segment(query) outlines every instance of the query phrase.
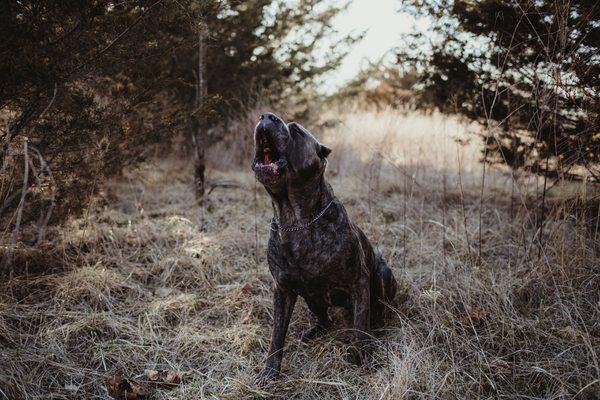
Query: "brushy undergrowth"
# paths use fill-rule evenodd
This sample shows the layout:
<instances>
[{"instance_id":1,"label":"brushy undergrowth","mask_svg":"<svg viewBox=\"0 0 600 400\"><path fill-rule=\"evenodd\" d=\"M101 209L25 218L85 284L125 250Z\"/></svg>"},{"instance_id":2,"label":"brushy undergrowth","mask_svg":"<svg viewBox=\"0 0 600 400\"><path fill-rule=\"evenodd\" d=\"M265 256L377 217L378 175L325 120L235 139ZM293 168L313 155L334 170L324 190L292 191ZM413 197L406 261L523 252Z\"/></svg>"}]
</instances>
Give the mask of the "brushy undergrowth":
<instances>
[{"instance_id":1,"label":"brushy undergrowth","mask_svg":"<svg viewBox=\"0 0 600 400\"><path fill-rule=\"evenodd\" d=\"M271 280L264 257L270 202L247 169L209 170L212 183L229 183L215 188L202 208L194 205L191 165L175 158L153 161L109 184L96 204L86 214L51 232L50 241L37 250L25 249L14 255L13 277L0 283L0 399L107 399L106 379L118 369L133 377L148 369L166 368L193 372L182 385L153 392L152 399L241 398L388 399L411 398L493 398L596 399L600 397L600 284L598 211L577 212L598 199L591 186L553 187L546 199L542 231L538 181L487 170L484 191L476 144L458 144L450 138L465 139L466 126L438 116L400 115L389 111L377 114L357 114L344 117L336 126L313 132L334 149L327 175L351 215L382 250L404 287L385 334L377 340L374 366L369 370L347 362L350 328L340 312L333 312L339 329L307 346L298 337L311 320L304 302L298 302L287 339L281 380L261 390L252 383L266 355L271 328Z\"/></svg>"}]
</instances>

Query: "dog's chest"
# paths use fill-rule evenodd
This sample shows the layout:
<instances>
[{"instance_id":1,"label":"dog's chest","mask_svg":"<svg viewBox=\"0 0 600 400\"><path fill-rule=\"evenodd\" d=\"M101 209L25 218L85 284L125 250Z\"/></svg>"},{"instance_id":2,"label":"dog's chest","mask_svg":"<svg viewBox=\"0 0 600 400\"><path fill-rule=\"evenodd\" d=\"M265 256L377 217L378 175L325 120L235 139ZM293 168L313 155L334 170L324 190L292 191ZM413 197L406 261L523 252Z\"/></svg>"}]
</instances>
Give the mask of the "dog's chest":
<instances>
[{"instance_id":1,"label":"dog's chest","mask_svg":"<svg viewBox=\"0 0 600 400\"><path fill-rule=\"evenodd\" d=\"M317 230L289 233L280 232L274 233L269 242L268 254L270 267L273 276L278 283L288 286L300 287L318 282L342 280L348 275L348 267L351 254L352 241L347 229L343 227L324 226L321 230Z\"/></svg>"}]
</instances>

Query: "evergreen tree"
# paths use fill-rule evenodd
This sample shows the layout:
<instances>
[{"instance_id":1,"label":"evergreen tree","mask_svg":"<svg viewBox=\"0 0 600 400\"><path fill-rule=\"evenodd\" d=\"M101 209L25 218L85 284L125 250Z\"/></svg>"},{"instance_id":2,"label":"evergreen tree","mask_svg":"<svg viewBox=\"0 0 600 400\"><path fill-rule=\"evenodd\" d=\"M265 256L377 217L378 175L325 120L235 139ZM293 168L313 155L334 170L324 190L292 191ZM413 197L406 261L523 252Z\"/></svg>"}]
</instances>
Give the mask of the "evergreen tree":
<instances>
[{"instance_id":1,"label":"evergreen tree","mask_svg":"<svg viewBox=\"0 0 600 400\"><path fill-rule=\"evenodd\" d=\"M557 178L579 179L586 174L596 181L600 179L600 5L597 1L583 0L536 1L488 0L477 1L455 0L413 0L406 8L416 16L430 18L433 28L432 32L409 35L405 38L411 45L397 56L399 64L416 68L421 76L418 88L421 103L448 112L457 112L492 127L485 134L485 160L492 163L505 163L517 170L521 169Z\"/></svg>"},{"instance_id":2,"label":"evergreen tree","mask_svg":"<svg viewBox=\"0 0 600 400\"><path fill-rule=\"evenodd\" d=\"M324 49L325 40L332 31L331 20L341 9L330 0L299 0L293 3L276 0L171 0L88 1L24 0L0 3L0 125L0 160L2 165L0 191L0 217L4 226L15 223L15 210L22 209L20 222L37 221L43 224L50 217L56 221L82 207L107 176L117 173L125 166L143 160L150 144L165 142L177 132L189 135L192 121L208 127L222 125L258 96L286 99L296 90L314 85L320 76L338 65L351 38L343 38ZM207 98L200 108L196 99L199 32L206 37ZM208 142L219 140L218 134L213 134Z\"/></svg>"}]
</instances>

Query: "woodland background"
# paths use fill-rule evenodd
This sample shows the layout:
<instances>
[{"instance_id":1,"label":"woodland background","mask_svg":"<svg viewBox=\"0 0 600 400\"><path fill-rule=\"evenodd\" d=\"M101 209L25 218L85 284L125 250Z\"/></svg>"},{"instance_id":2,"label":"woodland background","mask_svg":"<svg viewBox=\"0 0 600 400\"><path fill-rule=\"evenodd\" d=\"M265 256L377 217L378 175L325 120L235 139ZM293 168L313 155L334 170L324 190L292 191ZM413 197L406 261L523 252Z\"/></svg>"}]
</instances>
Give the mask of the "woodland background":
<instances>
[{"instance_id":1,"label":"woodland background","mask_svg":"<svg viewBox=\"0 0 600 400\"><path fill-rule=\"evenodd\" d=\"M400 36L392 57L369 65L334 92L322 89L361 34L339 35L333 22L348 4L325 0L213 0L43 1L7 1L0 4L0 243L0 399L127 397L127 391L141 398L247 398L281 396L300 398L600 398L600 192L600 6L595 1L417 0L398 2L398 9L429 21L429 31ZM270 328L270 279L263 254L270 204L249 170L253 144L251 133L258 115L267 109L304 125L333 150L327 175L354 218L382 249L403 285L388 332L378 342L379 368L368 372L345 361L348 328L339 314L340 330L306 348L294 337L310 320L304 306L293 319L281 381L260 390L252 382L265 354ZM142 385L114 394L114 378L135 380ZM155 382L160 371L171 371L169 384Z\"/></svg>"}]
</instances>

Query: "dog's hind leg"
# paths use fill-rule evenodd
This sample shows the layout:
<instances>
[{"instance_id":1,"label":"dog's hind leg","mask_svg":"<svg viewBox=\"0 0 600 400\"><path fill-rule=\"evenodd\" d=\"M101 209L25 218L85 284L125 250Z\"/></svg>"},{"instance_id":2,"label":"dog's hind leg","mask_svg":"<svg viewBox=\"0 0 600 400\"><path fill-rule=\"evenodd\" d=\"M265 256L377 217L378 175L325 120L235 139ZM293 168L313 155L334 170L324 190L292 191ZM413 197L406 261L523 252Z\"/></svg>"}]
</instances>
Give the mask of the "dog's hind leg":
<instances>
[{"instance_id":1,"label":"dog's hind leg","mask_svg":"<svg viewBox=\"0 0 600 400\"><path fill-rule=\"evenodd\" d=\"M381 256L379 254L376 268L371 280L371 326L375 329L382 328L384 323L385 303L389 303L393 301L397 290L397 283L391 270Z\"/></svg>"},{"instance_id":2,"label":"dog's hind leg","mask_svg":"<svg viewBox=\"0 0 600 400\"><path fill-rule=\"evenodd\" d=\"M328 315L328 306L324 299L306 298L305 299L309 309L316 318L316 323L302 334L301 341L307 342L318 337L329 330L332 324L332 322Z\"/></svg>"},{"instance_id":3,"label":"dog's hind leg","mask_svg":"<svg viewBox=\"0 0 600 400\"><path fill-rule=\"evenodd\" d=\"M371 313L370 317L371 321L371 326L375 333L379 333L378 330L382 328L384 324L384 318L385 306L380 300L380 296L376 292L376 288L372 287L371 304Z\"/></svg>"},{"instance_id":4,"label":"dog's hind leg","mask_svg":"<svg viewBox=\"0 0 600 400\"><path fill-rule=\"evenodd\" d=\"M349 357L351 362L361 365L369 366L370 362L370 339L372 339L370 325L370 286L366 277L362 281L357 283L352 299L353 303L354 335L355 336L354 347L350 348Z\"/></svg>"},{"instance_id":5,"label":"dog's hind leg","mask_svg":"<svg viewBox=\"0 0 600 400\"><path fill-rule=\"evenodd\" d=\"M354 294L353 303L354 331L356 343L360 346L367 342L371 338L370 333L370 286L366 283L359 283Z\"/></svg>"}]
</instances>

